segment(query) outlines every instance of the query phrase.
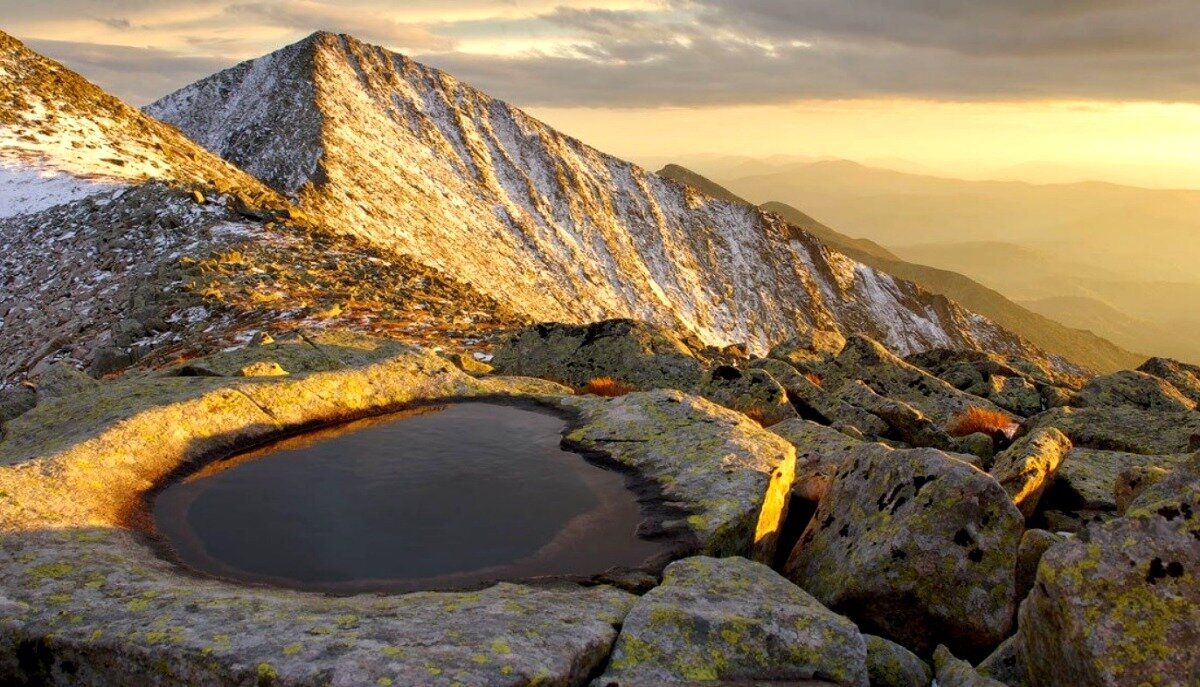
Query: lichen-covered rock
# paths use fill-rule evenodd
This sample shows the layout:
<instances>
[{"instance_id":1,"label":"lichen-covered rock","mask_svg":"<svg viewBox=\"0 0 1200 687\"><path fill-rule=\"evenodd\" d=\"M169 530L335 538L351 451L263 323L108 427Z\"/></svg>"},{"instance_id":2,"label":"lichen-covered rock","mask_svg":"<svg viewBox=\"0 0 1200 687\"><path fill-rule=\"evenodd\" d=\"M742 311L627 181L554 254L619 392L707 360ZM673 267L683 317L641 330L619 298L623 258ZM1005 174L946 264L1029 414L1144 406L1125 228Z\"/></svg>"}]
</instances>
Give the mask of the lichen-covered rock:
<instances>
[{"instance_id":1,"label":"lichen-covered rock","mask_svg":"<svg viewBox=\"0 0 1200 687\"><path fill-rule=\"evenodd\" d=\"M96 388L100 382L65 363L60 362L49 366L36 381L37 398L39 403L87 392Z\"/></svg>"},{"instance_id":2,"label":"lichen-covered rock","mask_svg":"<svg viewBox=\"0 0 1200 687\"><path fill-rule=\"evenodd\" d=\"M1128 405L1114 407L1054 408L1030 419L1030 426L1053 426L1065 433L1076 447L1150 455L1162 455L1188 452L1191 437L1200 433L1200 413L1187 411L1149 411Z\"/></svg>"},{"instance_id":3,"label":"lichen-covered rock","mask_svg":"<svg viewBox=\"0 0 1200 687\"><path fill-rule=\"evenodd\" d=\"M801 417L828 425L841 425L855 428L866 436L881 436L888 431L888 425L879 418L860 408L854 406L827 391L809 376L802 374L791 365L778 359L767 358L753 361L747 365L751 368L766 370L783 386L791 403L798 411Z\"/></svg>"},{"instance_id":4,"label":"lichen-covered rock","mask_svg":"<svg viewBox=\"0 0 1200 687\"><path fill-rule=\"evenodd\" d=\"M39 405L18 418L0 446L0 683L99 686L118 684L195 685L448 685L581 684L601 667L634 596L608 586L500 584L475 592L335 597L229 583L189 573L156 554L141 534L128 530L147 492L180 469L315 424L376 413L413 403L474 396L525 395L506 386L506 378L472 379L435 354L392 342L339 333L314 335L296 348L314 351L334 369L277 377L248 378L129 375ZM244 352L232 351L196 362L223 371L245 364Z\"/></svg>"},{"instance_id":5,"label":"lichen-covered rock","mask_svg":"<svg viewBox=\"0 0 1200 687\"><path fill-rule=\"evenodd\" d=\"M1129 406L1150 411L1191 411L1196 409L1196 402L1188 398L1168 382L1160 378L1144 372L1127 370L1096 377L1086 384L1075 396L1073 404L1080 407L1110 407Z\"/></svg>"},{"instance_id":6,"label":"lichen-covered rock","mask_svg":"<svg viewBox=\"0 0 1200 687\"><path fill-rule=\"evenodd\" d=\"M988 434L981 432L974 432L964 436L954 438L954 448L957 453L969 454L979 459L979 465L984 469L990 469L995 459L995 440Z\"/></svg>"},{"instance_id":7,"label":"lichen-covered rock","mask_svg":"<svg viewBox=\"0 0 1200 687\"><path fill-rule=\"evenodd\" d=\"M461 370L473 376L478 376L488 374L494 370L493 366L474 357L460 352L439 352L440 356L448 360Z\"/></svg>"},{"instance_id":8,"label":"lichen-covered rock","mask_svg":"<svg viewBox=\"0 0 1200 687\"><path fill-rule=\"evenodd\" d=\"M837 393L845 401L870 413L885 422L889 429L888 438L893 438L915 447L929 447L943 449L949 449L955 445L953 439L939 428L918 409L902 401L882 396L861 381L853 380L840 387Z\"/></svg>"},{"instance_id":9,"label":"lichen-covered rock","mask_svg":"<svg viewBox=\"0 0 1200 687\"><path fill-rule=\"evenodd\" d=\"M1121 514L1125 513L1129 506L1142 492L1168 475L1171 471L1162 467L1151 465L1134 465L1124 469L1118 474L1114 488L1114 499L1117 512Z\"/></svg>"},{"instance_id":10,"label":"lichen-covered rock","mask_svg":"<svg viewBox=\"0 0 1200 687\"><path fill-rule=\"evenodd\" d=\"M707 372L693 392L723 406L755 416L766 427L798 416L789 401L786 391L767 371L759 369L740 370L734 366L720 365Z\"/></svg>"},{"instance_id":11,"label":"lichen-covered rock","mask_svg":"<svg viewBox=\"0 0 1200 687\"><path fill-rule=\"evenodd\" d=\"M7 389L0 389L0 422L11 420L21 415L34 407L37 401L36 392L31 388L23 386L17 386Z\"/></svg>"},{"instance_id":12,"label":"lichen-covered rock","mask_svg":"<svg viewBox=\"0 0 1200 687\"><path fill-rule=\"evenodd\" d=\"M742 683L820 680L837 685L868 687L867 647L855 624L825 608L816 600L766 566L738 558L721 559L698 557L677 561L666 568L662 585L643 595L626 617L605 673L591 684L595 687L641 687L735 682Z\"/></svg>"},{"instance_id":13,"label":"lichen-covered rock","mask_svg":"<svg viewBox=\"0 0 1200 687\"><path fill-rule=\"evenodd\" d=\"M818 364L826 362L841 351L847 340L839 331L819 329L808 329L804 333L781 342L770 349L767 357L777 359L798 367L805 367L810 364Z\"/></svg>"},{"instance_id":14,"label":"lichen-covered rock","mask_svg":"<svg viewBox=\"0 0 1200 687\"><path fill-rule=\"evenodd\" d=\"M1015 565L1023 518L1003 489L987 475L968 464L931 449L893 451L879 445L863 445L839 471L788 561L784 573L832 609L854 619L864 631L880 634L926 656L939 643L947 643L965 655L980 657L1006 636L1011 626L1015 599Z\"/></svg>"},{"instance_id":15,"label":"lichen-covered rock","mask_svg":"<svg viewBox=\"0 0 1200 687\"><path fill-rule=\"evenodd\" d=\"M1172 522L1178 522L1193 532L1200 532L1200 453L1198 453L1153 484L1145 488L1129 505L1127 513L1130 517L1141 516L1158 515Z\"/></svg>"},{"instance_id":16,"label":"lichen-covered rock","mask_svg":"<svg viewBox=\"0 0 1200 687\"><path fill-rule=\"evenodd\" d=\"M671 390L632 393L618 398L570 397L561 402L579 413L578 425L568 433L567 442L581 450L601 451L660 485L664 497L687 512L686 518L660 523L663 528L685 531L694 536L702 553L719 556L742 555L761 561L772 561L786 511L787 499L795 477L795 450L786 440L764 429L744 415L699 398Z\"/></svg>"},{"instance_id":17,"label":"lichen-covered rock","mask_svg":"<svg viewBox=\"0 0 1200 687\"><path fill-rule=\"evenodd\" d=\"M1043 410L1043 401L1040 391L1034 384L1023 377L1015 376L1006 377L996 376L991 379L991 391L986 395L987 399L1004 409L1021 416L1030 416Z\"/></svg>"},{"instance_id":18,"label":"lichen-covered rock","mask_svg":"<svg viewBox=\"0 0 1200 687\"><path fill-rule=\"evenodd\" d=\"M492 366L501 374L546 377L580 388L594 378L609 377L643 390L662 388L690 390L700 382L710 353L699 341L691 337L683 337L656 325L631 320L617 319L582 325L543 323L532 325L516 333L493 355Z\"/></svg>"},{"instance_id":19,"label":"lichen-covered rock","mask_svg":"<svg viewBox=\"0 0 1200 687\"><path fill-rule=\"evenodd\" d=\"M1078 537L1055 545L1044 554L1033 590L1020 607L1019 630L1015 639L1019 662L1024 666L1029 687L1069 685L1193 685L1200 676L1200 607L1200 540L1184 527L1182 518L1174 521L1155 515L1135 518L1130 517L1088 527Z\"/></svg>"},{"instance_id":20,"label":"lichen-covered rock","mask_svg":"<svg viewBox=\"0 0 1200 687\"><path fill-rule=\"evenodd\" d=\"M578 685L601 666L617 634L617 627L637 597L610 587L534 587L503 583L475 592L444 592L336 597L227 583L184 573L154 555L135 534L113 528L72 528L49 532L8 533L0 557L0 584L9 603L0 605L0 683L70 687L240 685L308 686L413 685L440 687L459 685L509 686L516 684Z\"/></svg>"},{"instance_id":21,"label":"lichen-covered rock","mask_svg":"<svg viewBox=\"0 0 1200 687\"><path fill-rule=\"evenodd\" d=\"M871 687L928 687L933 679L933 674L930 666L914 654L898 644L874 635L863 635L866 642L868 673Z\"/></svg>"},{"instance_id":22,"label":"lichen-covered rock","mask_svg":"<svg viewBox=\"0 0 1200 687\"><path fill-rule=\"evenodd\" d=\"M1177 390L1193 402L1200 404L1200 366L1192 365L1175 360L1166 358L1156 357L1148 360L1138 368L1138 371L1153 375L1169 383Z\"/></svg>"},{"instance_id":23,"label":"lichen-covered rock","mask_svg":"<svg viewBox=\"0 0 1200 687\"><path fill-rule=\"evenodd\" d=\"M1042 495L1057 471L1064 458L1072 448L1070 440L1060 431L1051 427L1039 428L1019 439L1011 446L996 456L990 472L1011 497L1018 508L1027 519L1033 516Z\"/></svg>"},{"instance_id":24,"label":"lichen-covered rock","mask_svg":"<svg viewBox=\"0 0 1200 687\"><path fill-rule=\"evenodd\" d=\"M944 381L894 355L878 342L860 335L848 337L845 347L832 363L822 368L826 389L837 389L848 381L861 380L878 394L907 404L917 409L939 426L943 426L953 417L972 407L982 407L992 410L1000 410L996 405L977 396L960 391Z\"/></svg>"},{"instance_id":25,"label":"lichen-covered rock","mask_svg":"<svg viewBox=\"0 0 1200 687\"><path fill-rule=\"evenodd\" d=\"M796 475L794 493L802 489L807 496L822 496L839 467L850 459L854 452L863 442L834 429L806 420L796 418L771 426L768 430L782 437L794 446L796 451ZM816 502L820 498L811 498Z\"/></svg>"},{"instance_id":26,"label":"lichen-covered rock","mask_svg":"<svg viewBox=\"0 0 1200 687\"><path fill-rule=\"evenodd\" d=\"M1049 548L1065 539L1062 535L1044 530L1035 528L1026 530L1021 538L1017 556L1016 583L1018 604L1028 595L1035 581L1038 566L1043 555Z\"/></svg>"},{"instance_id":27,"label":"lichen-covered rock","mask_svg":"<svg viewBox=\"0 0 1200 687\"><path fill-rule=\"evenodd\" d=\"M1060 510L1092 509L1110 511L1118 510L1115 495L1118 481L1124 471L1133 468L1152 468L1171 469L1187 460L1187 454L1161 455L1144 455L1114 451L1104 451L1085 448L1074 448L1065 457L1056 474L1054 482L1043 497L1044 505Z\"/></svg>"},{"instance_id":28,"label":"lichen-covered rock","mask_svg":"<svg viewBox=\"0 0 1200 687\"><path fill-rule=\"evenodd\" d=\"M976 672L980 675L1002 683L1008 687L1026 687L1024 667L1019 663L1014 638L1010 637L1000 644L993 653L976 666Z\"/></svg>"},{"instance_id":29,"label":"lichen-covered rock","mask_svg":"<svg viewBox=\"0 0 1200 687\"><path fill-rule=\"evenodd\" d=\"M1003 683L981 675L967 662L957 658L944 646L939 645L933 654L934 667L937 687L1006 687Z\"/></svg>"},{"instance_id":30,"label":"lichen-covered rock","mask_svg":"<svg viewBox=\"0 0 1200 687\"><path fill-rule=\"evenodd\" d=\"M1078 389L1087 381L1086 371L1067 365L1050 366L1044 361L1022 356L958 348L952 349L941 348L908 355L904 360L949 381L957 388L977 395L983 388L971 389L968 384L973 381L981 384L992 376L1023 377L1038 387L1053 386ZM974 370L974 375L963 371L964 366Z\"/></svg>"}]
</instances>

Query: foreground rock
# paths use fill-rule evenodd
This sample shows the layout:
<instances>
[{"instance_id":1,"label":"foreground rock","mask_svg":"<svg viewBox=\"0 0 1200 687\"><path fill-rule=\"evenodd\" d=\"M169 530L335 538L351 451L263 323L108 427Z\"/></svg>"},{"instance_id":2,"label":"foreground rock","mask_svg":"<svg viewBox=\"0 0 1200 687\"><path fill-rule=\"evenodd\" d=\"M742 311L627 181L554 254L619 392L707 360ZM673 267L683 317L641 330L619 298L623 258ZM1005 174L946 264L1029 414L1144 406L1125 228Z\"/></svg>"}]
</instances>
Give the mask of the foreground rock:
<instances>
[{"instance_id":1,"label":"foreground rock","mask_svg":"<svg viewBox=\"0 0 1200 687\"><path fill-rule=\"evenodd\" d=\"M0 683L95 686L121 684L194 685L449 685L582 684L603 665L623 617L637 597L610 587L548 581L538 585L500 584L475 592L336 597L228 583L187 572L157 555L137 528L145 493L182 469L303 428L420 403L500 395L551 404L576 399L560 387L540 380L501 378L473 379L433 353L393 342L331 332L239 350L193 362L194 369L234 372L250 364L275 364L309 372L263 377L179 376L184 370L93 384L80 392L45 401L10 422L0 448ZM756 519L726 506L734 502L761 505L775 470L792 455L790 446L738 414L695 400L715 410L708 417L710 453L690 456L717 471L714 482L728 482L723 493L712 488L677 491L683 509L712 521L712 527L681 520L674 531L682 542L691 532L720 534L712 548L754 542ZM765 445L779 448L779 464L750 470L720 459L740 444L749 464ZM668 438L663 446L645 432L635 437L650 455L668 455L681 444ZM677 472L669 475L682 484L702 485L701 477ZM603 416L601 399L585 399Z\"/></svg>"},{"instance_id":2,"label":"foreground rock","mask_svg":"<svg viewBox=\"0 0 1200 687\"><path fill-rule=\"evenodd\" d=\"M1081 536L1053 546L1044 554L1033 590L1020 609L1019 630L1014 643L1030 687L1058 685L1191 685L1200 677L1200 586L1195 579L1200 567L1200 524L1178 517L1173 520L1157 515L1123 519L1087 528Z\"/></svg>"},{"instance_id":3,"label":"foreground rock","mask_svg":"<svg viewBox=\"0 0 1200 687\"><path fill-rule=\"evenodd\" d=\"M1014 609L1016 556L1024 520L1002 488L994 480L968 464L931 449L892 451L877 444L857 449L852 460L842 466L787 563L785 574L836 612L844 613L866 631L887 637L925 656L939 643L948 643L962 655L981 657L1009 633Z\"/></svg>"},{"instance_id":4,"label":"foreground rock","mask_svg":"<svg viewBox=\"0 0 1200 687\"><path fill-rule=\"evenodd\" d=\"M764 426L770 426L797 416L796 410L792 407L785 389L765 370L753 369L742 371L732 366L722 365L705 374L695 393L723 406L742 412L756 419Z\"/></svg>"},{"instance_id":5,"label":"foreground rock","mask_svg":"<svg viewBox=\"0 0 1200 687\"><path fill-rule=\"evenodd\" d=\"M914 654L898 644L873 635L864 635L867 647L867 663L871 687L928 687L933 679L933 674L929 666Z\"/></svg>"},{"instance_id":6,"label":"foreground rock","mask_svg":"<svg viewBox=\"0 0 1200 687\"><path fill-rule=\"evenodd\" d=\"M668 530L683 530L695 537L702 553L719 556L740 555L766 562L773 559L795 473L795 450L787 441L767 431L742 414L675 390L634 393L610 400L573 396L562 401L580 413L579 425L568 434L569 443L584 451L600 451L660 486L664 498L687 510L686 518L661 523Z\"/></svg>"},{"instance_id":7,"label":"foreground rock","mask_svg":"<svg viewBox=\"0 0 1200 687\"><path fill-rule=\"evenodd\" d=\"M496 352L491 364L499 373L550 378L580 388L594 378L609 377L643 390L662 388L690 390L701 381L706 363L718 352L705 348L697 339L680 336L668 330L648 323L619 319L583 325L541 323L525 328L516 334Z\"/></svg>"},{"instance_id":8,"label":"foreground rock","mask_svg":"<svg viewBox=\"0 0 1200 687\"><path fill-rule=\"evenodd\" d=\"M853 623L823 607L818 601L765 566L739 558L718 559L699 557L675 562L666 568L663 584L644 595L626 617L605 674L593 682L593 687L641 687L735 682L749 684L759 681L775 683L820 680L828 684L868 687L867 646Z\"/></svg>"}]
</instances>

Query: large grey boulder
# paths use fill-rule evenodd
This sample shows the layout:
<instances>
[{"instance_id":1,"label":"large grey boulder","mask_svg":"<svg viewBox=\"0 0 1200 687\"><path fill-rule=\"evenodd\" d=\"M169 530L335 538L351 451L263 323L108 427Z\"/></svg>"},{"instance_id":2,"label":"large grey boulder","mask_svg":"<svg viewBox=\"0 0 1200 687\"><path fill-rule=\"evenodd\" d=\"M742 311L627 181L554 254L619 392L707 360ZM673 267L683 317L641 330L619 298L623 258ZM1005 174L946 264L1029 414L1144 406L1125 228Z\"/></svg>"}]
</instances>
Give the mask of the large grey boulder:
<instances>
[{"instance_id":1,"label":"large grey boulder","mask_svg":"<svg viewBox=\"0 0 1200 687\"><path fill-rule=\"evenodd\" d=\"M1081 407L1096 407L1101 408L1127 406L1150 411L1191 411L1196 409L1196 402L1187 397L1165 380L1144 372L1126 370L1097 377L1088 382L1074 397L1072 404Z\"/></svg>"},{"instance_id":2,"label":"large grey boulder","mask_svg":"<svg viewBox=\"0 0 1200 687\"><path fill-rule=\"evenodd\" d=\"M1025 531L1021 538L1018 553L1016 573L1017 595L1018 603L1028 595L1034 584L1041 559L1047 550L1065 539L1063 535L1040 529L1033 528Z\"/></svg>"},{"instance_id":3,"label":"large grey boulder","mask_svg":"<svg viewBox=\"0 0 1200 687\"><path fill-rule=\"evenodd\" d=\"M96 389L99 382L86 374L65 363L60 362L49 366L36 380L35 384L37 392L38 402L43 402L84 393Z\"/></svg>"},{"instance_id":4,"label":"large grey boulder","mask_svg":"<svg viewBox=\"0 0 1200 687\"><path fill-rule=\"evenodd\" d=\"M583 451L599 451L659 486L663 497L687 513L677 520L662 522L660 527L683 531L696 539L701 553L720 556L739 555L762 561L773 560L795 474L795 450L786 440L764 429L744 415L700 398L672 390L632 393L619 398L569 397L560 401L580 414L576 426L567 434L567 443Z\"/></svg>"},{"instance_id":5,"label":"large grey boulder","mask_svg":"<svg viewBox=\"0 0 1200 687\"><path fill-rule=\"evenodd\" d=\"M948 450L954 446L954 440L916 408L902 401L880 395L861 381L855 380L846 383L839 388L839 396L845 401L879 418L888 426L888 436L914 447L929 447Z\"/></svg>"},{"instance_id":6,"label":"large grey boulder","mask_svg":"<svg viewBox=\"0 0 1200 687\"><path fill-rule=\"evenodd\" d=\"M1015 641L1019 663L1024 666L1029 687L1048 687L1068 684L1086 686L1191 685L1200 680L1200 587L1195 578L1200 566L1200 522L1179 517L1172 520L1156 515L1123 518L1101 525L1089 526L1077 537L1051 547L1043 556L1032 592L1020 607L1019 628Z\"/></svg>"},{"instance_id":7,"label":"large grey boulder","mask_svg":"<svg viewBox=\"0 0 1200 687\"><path fill-rule=\"evenodd\" d=\"M967 662L957 658L944 646L938 646L933 655L937 687L1006 687L1003 683L980 674Z\"/></svg>"},{"instance_id":8,"label":"large grey boulder","mask_svg":"<svg viewBox=\"0 0 1200 687\"><path fill-rule=\"evenodd\" d=\"M1039 428L1019 439L1007 449L996 455L990 472L1011 497L1018 508L1026 518L1032 517L1043 493L1049 485L1072 446L1070 440L1060 431L1051 427Z\"/></svg>"},{"instance_id":9,"label":"large grey boulder","mask_svg":"<svg viewBox=\"0 0 1200 687\"><path fill-rule=\"evenodd\" d=\"M1157 468L1165 470L1172 469L1188 460L1187 454L1160 455L1144 455L1115 451L1105 451L1083 448L1074 448L1064 458L1055 476L1054 482L1044 498L1047 507L1062 509L1088 509L1110 511L1117 511L1116 492L1122 474L1128 470L1138 468Z\"/></svg>"},{"instance_id":10,"label":"large grey boulder","mask_svg":"<svg viewBox=\"0 0 1200 687\"><path fill-rule=\"evenodd\" d=\"M698 557L677 561L666 568L662 585L646 593L626 616L605 673L593 682L593 687L633 687L764 682L793 684L808 680L820 680L830 684L863 687L869 685L866 643L853 623L823 607L820 602L767 567L741 558L721 559Z\"/></svg>"},{"instance_id":11,"label":"large grey boulder","mask_svg":"<svg viewBox=\"0 0 1200 687\"><path fill-rule=\"evenodd\" d=\"M584 325L545 323L532 325L516 333L496 351L490 364L501 374L543 377L581 388L594 378L609 377L642 390L661 388L690 390L699 383L714 351L708 350L697 340L648 323L618 318Z\"/></svg>"},{"instance_id":12,"label":"large grey boulder","mask_svg":"<svg viewBox=\"0 0 1200 687\"><path fill-rule=\"evenodd\" d=\"M782 437L794 446L796 451L796 474L794 494L813 501L818 501L827 490L830 482L841 466L848 461L863 442L834 429L809 421L796 418L771 426L768 430Z\"/></svg>"},{"instance_id":13,"label":"large grey boulder","mask_svg":"<svg viewBox=\"0 0 1200 687\"><path fill-rule=\"evenodd\" d=\"M964 655L982 657L1010 631L1015 603L1015 565L1024 520L1004 490L986 474L968 464L932 449L890 450L880 445L865 445L840 469L787 562L785 574L836 612L845 613L865 630L893 640L922 655L928 655L938 643L946 643Z\"/></svg>"},{"instance_id":14,"label":"large grey boulder","mask_svg":"<svg viewBox=\"0 0 1200 687\"><path fill-rule=\"evenodd\" d=\"M780 360L795 366L806 369L811 365L821 365L836 355L845 347L846 339L839 331L810 328L801 334L778 343L770 349L767 357Z\"/></svg>"},{"instance_id":15,"label":"large grey boulder","mask_svg":"<svg viewBox=\"0 0 1200 687\"><path fill-rule=\"evenodd\" d=\"M813 373L803 374L790 364L774 358L752 360L747 367L768 371L782 386L786 392L789 400L803 418L824 424L853 427L866 436L881 436L889 430L888 426L883 420L827 391L816 381L820 379Z\"/></svg>"},{"instance_id":16,"label":"large grey boulder","mask_svg":"<svg viewBox=\"0 0 1200 687\"><path fill-rule=\"evenodd\" d=\"M1171 521L1190 522L1191 531L1200 531L1200 453L1196 453L1188 460L1161 477L1138 493L1127 508L1127 515L1132 516L1160 515Z\"/></svg>"}]
</instances>

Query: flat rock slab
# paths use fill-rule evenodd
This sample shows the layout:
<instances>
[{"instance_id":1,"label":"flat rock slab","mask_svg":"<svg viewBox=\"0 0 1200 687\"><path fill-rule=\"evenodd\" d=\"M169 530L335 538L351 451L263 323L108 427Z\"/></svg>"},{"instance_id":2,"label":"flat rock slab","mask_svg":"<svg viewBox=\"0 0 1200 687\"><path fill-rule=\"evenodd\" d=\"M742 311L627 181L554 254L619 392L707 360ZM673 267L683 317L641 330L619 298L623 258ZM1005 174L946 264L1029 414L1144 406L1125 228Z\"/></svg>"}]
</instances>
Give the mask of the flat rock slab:
<instances>
[{"instance_id":1,"label":"flat rock slab","mask_svg":"<svg viewBox=\"0 0 1200 687\"><path fill-rule=\"evenodd\" d=\"M603 661L617 635L617 627L636 597L609 587L533 587L503 583L477 592L335 597L237 585L188 575L151 553L135 534L118 530L78 528L54 532L7 533L0 548L0 683L102 686L121 684L192 685L580 685Z\"/></svg>"},{"instance_id":2,"label":"flat rock slab","mask_svg":"<svg viewBox=\"0 0 1200 687\"><path fill-rule=\"evenodd\" d=\"M576 685L585 683L605 661L634 596L608 586L585 586L551 581L531 585L499 584L480 591L335 597L230 583L194 574L159 556L137 521L145 495L156 486L217 457L306 428L423 403L498 396L530 400L579 414L584 438L604 435L595 445L624 447L613 456L649 484L670 488L678 509L694 515L679 521L676 536L692 536L708 550L744 549L773 535L756 531L764 502L780 518L795 463L792 447L738 414L681 394L645 394L625 402L569 397L558 384L519 378L472 378L433 353L389 342L334 334L310 337L273 356L268 345L196 361L195 366L220 374L262 361L302 371L276 377L132 376L39 405L10 423L0 450L0 683L67 685L155 684L162 685Z\"/></svg>"},{"instance_id":3,"label":"flat rock slab","mask_svg":"<svg viewBox=\"0 0 1200 687\"><path fill-rule=\"evenodd\" d=\"M826 609L818 601L769 568L745 559L696 557L674 562L665 571L663 584L642 596L627 617L605 673L593 683L593 687L647 687L654 686L768 682L775 684L817 679L836 685L868 687L867 652L865 641L852 622Z\"/></svg>"},{"instance_id":4,"label":"flat rock slab","mask_svg":"<svg viewBox=\"0 0 1200 687\"><path fill-rule=\"evenodd\" d=\"M795 472L795 450L786 440L765 430L744 415L705 400L673 390L660 390L605 400L592 397L566 397L561 402L580 413L579 425L568 434L569 442L582 450L602 451L621 464L660 485L662 496L687 513L686 519L661 523L667 529L684 530L696 539L700 553L719 556L742 555L766 562L773 558Z\"/></svg>"}]
</instances>

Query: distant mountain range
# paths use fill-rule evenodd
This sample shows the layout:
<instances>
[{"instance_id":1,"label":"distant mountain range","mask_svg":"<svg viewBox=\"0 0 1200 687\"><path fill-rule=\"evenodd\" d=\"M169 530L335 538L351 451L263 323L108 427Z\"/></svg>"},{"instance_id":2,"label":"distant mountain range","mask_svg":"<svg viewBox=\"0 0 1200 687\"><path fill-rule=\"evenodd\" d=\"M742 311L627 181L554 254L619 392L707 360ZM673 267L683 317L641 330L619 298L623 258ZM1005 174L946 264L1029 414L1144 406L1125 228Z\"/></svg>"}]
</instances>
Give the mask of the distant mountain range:
<instances>
[{"instance_id":1,"label":"distant mountain range","mask_svg":"<svg viewBox=\"0 0 1200 687\"><path fill-rule=\"evenodd\" d=\"M1059 323L1047 316L1017 304L997 292L961 274L904 260L873 241L849 237L822 224L803 212L783 203L767 202L760 207L779 216L791 224L817 235L828 245L863 263L903 279L909 280L932 292L942 294L987 317L1045 349L1099 370L1111 370L1135 367L1147 357L1128 351L1082 328L1076 329ZM750 203L731 191L695 172L678 165L669 165L660 170L660 174L691 185L710 195L745 204ZM997 269L1003 269L1003 263L998 263Z\"/></svg>"}]
</instances>

